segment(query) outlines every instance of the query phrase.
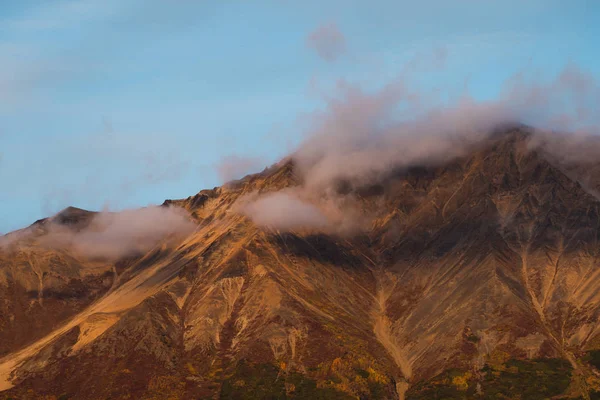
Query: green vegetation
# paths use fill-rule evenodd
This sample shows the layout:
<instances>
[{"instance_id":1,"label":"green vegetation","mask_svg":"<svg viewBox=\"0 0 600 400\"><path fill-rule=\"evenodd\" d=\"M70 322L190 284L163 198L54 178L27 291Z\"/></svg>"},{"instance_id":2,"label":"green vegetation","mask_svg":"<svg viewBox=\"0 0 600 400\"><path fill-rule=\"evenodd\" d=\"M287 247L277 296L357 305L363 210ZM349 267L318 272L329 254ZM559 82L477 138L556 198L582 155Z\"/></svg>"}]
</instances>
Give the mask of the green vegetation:
<instances>
[{"instance_id":1,"label":"green vegetation","mask_svg":"<svg viewBox=\"0 0 600 400\"><path fill-rule=\"evenodd\" d=\"M407 399L415 400L426 399L442 399L446 400L457 399L516 399L539 400L546 399L565 393L571 381L571 366L566 360L558 359L539 359L527 361L511 359L502 364L492 366L488 364L476 374L468 371L448 370L430 380L416 384L407 393Z\"/></svg>"},{"instance_id":2,"label":"green vegetation","mask_svg":"<svg viewBox=\"0 0 600 400\"><path fill-rule=\"evenodd\" d=\"M594 350L587 352L587 353L583 358L583 360L588 362L595 367L595 368L600 370L600 350Z\"/></svg>"},{"instance_id":3,"label":"green vegetation","mask_svg":"<svg viewBox=\"0 0 600 400\"><path fill-rule=\"evenodd\" d=\"M369 372L361 368L355 368L355 370L356 374L365 379L368 379L370 374Z\"/></svg>"},{"instance_id":4,"label":"green vegetation","mask_svg":"<svg viewBox=\"0 0 600 400\"><path fill-rule=\"evenodd\" d=\"M224 381L221 390L220 399L250 400L273 399L304 399L327 400L349 400L354 398L349 395L328 387L318 387L316 381L296 372L285 372L273 365L269 364L252 365L242 362L237 367L233 376Z\"/></svg>"},{"instance_id":5,"label":"green vegetation","mask_svg":"<svg viewBox=\"0 0 600 400\"><path fill-rule=\"evenodd\" d=\"M429 400L440 399L448 400L471 399L476 398L476 384L471 373L454 369L450 369L435 377L427 381L420 382L409 389L405 396L409 400Z\"/></svg>"},{"instance_id":6,"label":"green vegetation","mask_svg":"<svg viewBox=\"0 0 600 400\"><path fill-rule=\"evenodd\" d=\"M568 388L571 378L571 366L566 360L558 359L542 359L540 360L525 361L519 360L510 360L505 364L507 369L492 368L488 367L484 380L482 384L484 393L491 398L497 398L503 396L510 397L520 393L522 399L544 399L561 394Z\"/></svg>"},{"instance_id":7,"label":"green vegetation","mask_svg":"<svg viewBox=\"0 0 600 400\"><path fill-rule=\"evenodd\" d=\"M470 342L474 343L478 343L480 340L480 338L474 334L471 334L467 336L467 340Z\"/></svg>"}]
</instances>

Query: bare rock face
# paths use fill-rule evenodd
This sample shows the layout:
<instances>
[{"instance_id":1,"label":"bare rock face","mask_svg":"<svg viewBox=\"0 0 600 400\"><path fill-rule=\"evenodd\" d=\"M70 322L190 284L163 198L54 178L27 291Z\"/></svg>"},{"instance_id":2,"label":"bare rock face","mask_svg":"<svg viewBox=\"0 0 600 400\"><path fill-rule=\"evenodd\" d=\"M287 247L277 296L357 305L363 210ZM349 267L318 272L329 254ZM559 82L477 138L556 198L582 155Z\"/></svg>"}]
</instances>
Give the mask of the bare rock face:
<instances>
[{"instance_id":1,"label":"bare rock face","mask_svg":"<svg viewBox=\"0 0 600 400\"><path fill-rule=\"evenodd\" d=\"M529 144L530 134L518 129L493 137L464 157L435 167L412 167L394 172L372 186L348 189L371 220L361 232L343 235L304 229L282 232L256 226L233 206L245 194L280 190L303 184L291 161L227 185L181 200L167 200L162 206L187 209L197 225L196 231L177 244L159 245L146 253L115 261L85 259L67 250L42 247L45 221L40 221L0 251L0 398L45 398L104 399L108 398L347 399L593 398L600 389L600 267L600 201L577 179L583 172L574 167L566 170ZM77 232L94 216L78 209L68 209L53 219Z\"/></svg>"}]
</instances>

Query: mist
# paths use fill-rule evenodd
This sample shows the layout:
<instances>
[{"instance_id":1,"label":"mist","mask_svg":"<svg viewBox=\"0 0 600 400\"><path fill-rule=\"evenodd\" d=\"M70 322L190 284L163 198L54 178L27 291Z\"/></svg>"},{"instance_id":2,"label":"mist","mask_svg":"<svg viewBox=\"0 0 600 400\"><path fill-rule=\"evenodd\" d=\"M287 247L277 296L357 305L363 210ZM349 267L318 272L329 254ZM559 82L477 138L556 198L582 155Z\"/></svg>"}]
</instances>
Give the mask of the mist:
<instances>
[{"instance_id":1,"label":"mist","mask_svg":"<svg viewBox=\"0 0 600 400\"><path fill-rule=\"evenodd\" d=\"M266 194L247 201L242 211L260 226L269 225L282 230L303 225L318 229L345 221L343 226L365 226L352 218L339 216L360 215L356 207L336 190L341 182L356 187L377 183L393 170L414 165L427 166L445 162L463 155L499 128L521 124L533 127L535 140L531 140L530 147L541 149L563 164L595 160L600 154L597 136L600 131L600 85L591 75L573 66L568 66L552 79L544 81L523 73L517 74L507 81L496 99L479 101L465 93L454 100L444 101L434 93L420 90L406 77L395 80L375 91L369 91L340 80L333 95L327 99L325 108L309 115L305 138L291 157L296 163L304 184L282 195Z\"/></svg>"},{"instance_id":2,"label":"mist","mask_svg":"<svg viewBox=\"0 0 600 400\"><path fill-rule=\"evenodd\" d=\"M0 238L0 249L18 248L26 240L33 240L44 248L65 250L86 258L115 260L127 256L141 254L160 244L173 244L180 241L195 230L195 225L191 220L185 210L173 207L161 207L154 206L144 208L114 212L103 211L92 216L90 221L82 228L63 224L51 217L44 225L44 232L40 235L36 235L34 226Z\"/></svg>"},{"instance_id":3,"label":"mist","mask_svg":"<svg viewBox=\"0 0 600 400\"><path fill-rule=\"evenodd\" d=\"M242 214L251 218L254 223L260 227L282 230L288 230L306 228L326 228L329 224L328 218L318 207L300 198L299 194L293 191L281 191L262 195L252 194L244 197L236 203L236 210Z\"/></svg>"},{"instance_id":4,"label":"mist","mask_svg":"<svg viewBox=\"0 0 600 400\"><path fill-rule=\"evenodd\" d=\"M222 182L227 182L235 179L239 179L247 174L256 172L266 165L265 161L261 157L257 157L237 155L231 155L222 157L216 167L217 172L219 177Z\"/></svg>"},{"instance_id":5,"label":"mist","mask_svg":"<svg viewBox=\"0 0 600 400\"><path fill-rule=\"evenodd\" d=\"M496 128L508 124L524 123L540 129L584 136L594 135L600 132L600 120L596 110L600 109L600 85L588 74L570 65L554 79L543 83L520 74L507 81L499 97L495 100L478 101L466 94L452 102L440 105L441 100L433 98L431 94L412 89L410 83L404 80L393 82L374 92L369 92L345 82L339 82L335 95L329 100L325 109L310 116L310 128L306 133L306 139L292 156L299 164L307 186L323 190L342 178L359 184L376 180L392 169L415 164L430 165L460 156L474 143L485 138Z\"/></svg>"}]
</instances>

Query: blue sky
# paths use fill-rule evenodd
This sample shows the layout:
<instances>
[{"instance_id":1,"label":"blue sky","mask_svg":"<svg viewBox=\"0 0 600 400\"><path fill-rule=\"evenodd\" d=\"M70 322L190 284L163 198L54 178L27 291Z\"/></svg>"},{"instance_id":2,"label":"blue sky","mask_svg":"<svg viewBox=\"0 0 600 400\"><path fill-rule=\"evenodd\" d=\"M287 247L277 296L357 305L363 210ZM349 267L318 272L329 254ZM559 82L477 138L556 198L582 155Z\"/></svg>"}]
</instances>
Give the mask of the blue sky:
<instances>
[{"instance_id":1,"label":"blue sky","mask_svg":"<svg viewBox=\"0 0 600 400\"><path fill-rule=\"evenodd\" d=\"M433 88L438 85L453 95L467 89L477 100L495 97L508 77L525 68L550 77L567 64L574 64L599 78L600 62L597 40L600 36L600 3L594 0L556 1L429 0L417 1L303 1L81 0L43 1L23 0L0 3L0 233L17 229L70 205L91 209L120 209L160 203L167 198L181 198L222 183L217 167L225 156L250 157L248 168L264 167L285 155L302 139L302 117L325 106L324 99L340 78L369 89L383 85L403 71L409 71L421 85Z\"/></svg>"}]
</instances>

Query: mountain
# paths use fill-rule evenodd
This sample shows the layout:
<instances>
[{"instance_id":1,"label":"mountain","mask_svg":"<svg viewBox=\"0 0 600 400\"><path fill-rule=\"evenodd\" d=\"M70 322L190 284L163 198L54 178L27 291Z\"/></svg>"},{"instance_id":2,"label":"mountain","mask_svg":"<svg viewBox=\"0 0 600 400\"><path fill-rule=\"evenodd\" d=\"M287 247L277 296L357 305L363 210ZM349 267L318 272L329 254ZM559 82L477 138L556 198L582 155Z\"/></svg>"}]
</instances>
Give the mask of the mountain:
<instances>
[{"instance_id":1,"label":"mountain","mask_svg":"<svg viewBox=\"0 0 600 400\"><path fill-rule=\"evenodd\" d=\"M594 167L566 167L539 147L531 147L532 133L524 128L512 128L483 140L461 157L431 165L396 168L380 180L358 186L339 186L340 195L353 197L356 207L369 219L355 233L309 228L280 230L258 225L236 208L246 196L286 190L301 186L304 179L292 157L260 173L184 199L164 201L163 209L185 209L196 226L194 232L176 241L162 241L147 250L113 260L83 256L66 246L50 247L43 242L55 225L77 237L97 218L92 212L71 208L6 237L9 244L0 248L0 398L141 399L491 399L600 398L600 246L600 201L594 195Z\"/></svg>"}]
</instances>

